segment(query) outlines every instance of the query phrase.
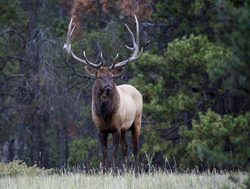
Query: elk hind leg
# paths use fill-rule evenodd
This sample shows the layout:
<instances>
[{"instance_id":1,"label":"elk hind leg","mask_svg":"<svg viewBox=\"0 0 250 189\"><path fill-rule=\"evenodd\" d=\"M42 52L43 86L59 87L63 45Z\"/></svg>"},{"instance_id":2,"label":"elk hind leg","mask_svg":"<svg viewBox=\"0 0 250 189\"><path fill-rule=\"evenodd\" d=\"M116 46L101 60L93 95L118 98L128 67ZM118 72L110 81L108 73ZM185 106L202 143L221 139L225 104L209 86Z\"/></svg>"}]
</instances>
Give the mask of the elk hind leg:
<instances>
[{"instance_id":1,"label":"elk hind leg","mask_svg":"<svg viewBox=\"0 0 250 189\"><path fill-rule=\"evenodd\" d=\"M128 145L126 139L125 132L127 131L123 131L122 133L121 131L121 138L120 143L124 159L124 165L126 169L127 166L127 157Z\"/></svg>"},{"instance_id":2,"label":"elk hind leg","mask_svg":"<svg viewBox=\"0 0 250 189\"><path fill-rule=\"evenodd\" d=\"M138 144L140 132L141 126L141 115L137 115L139 116L136 116L135 120L132 126L132 130L131 128L132 134L133 148L134 162L134 167L136 177L138 174Z\"/></svg>"}]
</instances>

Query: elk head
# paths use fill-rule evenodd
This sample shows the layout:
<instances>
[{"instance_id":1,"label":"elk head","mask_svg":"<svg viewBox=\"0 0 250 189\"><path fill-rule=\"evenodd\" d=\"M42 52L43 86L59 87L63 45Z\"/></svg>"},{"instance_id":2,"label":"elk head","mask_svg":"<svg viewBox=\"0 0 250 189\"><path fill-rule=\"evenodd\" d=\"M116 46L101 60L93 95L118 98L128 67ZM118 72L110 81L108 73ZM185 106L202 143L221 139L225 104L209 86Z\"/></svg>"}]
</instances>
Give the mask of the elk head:
<instances>
[{"instance_id":1,"label":"elk head","mask_svg":"<svg viewBox=\"0 0 250 189\"><path fill-rule=\"evenodd\" d=\"M74 31L75 27L75 24L73 27L73 20L72 18L68 27L67 40L63 47L70 56L78 62L84 65L86 70L88 74L95 77L96 79L95 84L104 95L105 96L109 96L107 95L111 94L115 87L114 77L119 76L122 72L125 65L138 59L142 53L143 52L143 48L139 49L139 24L136 16L134 16L136 24L136 38L133 33L130 29L125 23L125 25L129 32L130 33L133 45L132 47L126 46L128 49L133 51L132 56L127 59L120 62L116 62L117 59L119 55L119 53L117 53L117 54L110 66L106 66L104 67L102 66L104 62L102 53L100 53L101 61L98 63L94 63L90 61L89 60L86 55L85 51L83 51L83 58L80 58L75 55L72 51L71 46L71 37Z\"/></svg>"}]
</instances>

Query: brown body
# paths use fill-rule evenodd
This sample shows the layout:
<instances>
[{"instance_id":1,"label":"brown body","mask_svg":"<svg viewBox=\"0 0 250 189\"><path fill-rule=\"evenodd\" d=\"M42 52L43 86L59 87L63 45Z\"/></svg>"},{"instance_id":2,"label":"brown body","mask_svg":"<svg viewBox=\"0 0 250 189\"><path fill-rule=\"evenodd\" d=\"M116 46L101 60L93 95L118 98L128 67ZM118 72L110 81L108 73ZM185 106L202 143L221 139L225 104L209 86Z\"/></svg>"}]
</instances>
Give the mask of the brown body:
<instances>
[{"instance_id":1,"label":"brown body","mask_svg":"<svg viewBox=\"0 0 250 189\"><path fill-rule=\"evenodd\" d=\"M142 110L143 104L142 100L142 96L137 89L130 85L125 84L123 85L116 86L115 92L116 94L110 98L107 99L102 97L98 97L96 94L96 86L93 87L92 96L92 116L93 120L99 131L104 132L112 132L119 127L123 133L124 132L130 129L133 123L137 120L141 120Z\"/></svg>"},{"instance_id":2,"label":"brown body","mask_svg":"<svg viewBox=\"0 0 250 189\"><path fill-rule=\"evenodd\" d=\"M135 158L135 167L137 168L138 141L140 133L142 112L143 104L142 96L138 90L134 87L130 85L126 84L121 85L117 86L113 80L114 74L110 68L101 67L95 74L97 78L93 87L92 92L92 115L93 121L98 129L99 135L100 140L102 144L103 156L103 164L104 172L107 167L107 163L108 145L107 140L109 132L113 134L113 147L112 151L113 163L113 169L116 170L116 157L117 149L120 142L123 152L124 156L126 157L128 147L125 136L126 131L131 130L132 132L133 147L133 151ZM94 74L89 71L88 69L89 74Z\"/></svg>"},{"instance_id":3,"label":"brown body","mask_svg":"<svg viewBox=\"0 0 250 189\"><path fill-rule=\"evenodd\" d=\"M142 96L138 90L132 86L126 84L117 86L114 81L114 77L118 76L122 72L125 65L138 59L142 53L143 49L139 50L139 24L135 15L136 27L136 39L131 31L126 24L126 26L131 36L133 44L133 47L127 47L128 49L133 50L133 55L126 60L116 63L119 53L118 53L110 67L101 67L104 61L101 52L101 62L97 64L89 61L84 50L83 52L84 60L78 57L71 51L71 36L74 30L75 26L72 28L73 20L70 21L67 37L67 42L64 47L68 54L77 61L83 64L88 74L95 77L95 83L92 92L92 118L98 130L99 137L102 145L103 159L103 169L105 173L107 166L108 143L107 141L109 132L113 134L113 146L112 150L113 168L114 174L116 171L116 157L119 144L121 144L124 155L125 157L127 154L127 150L128 146L125 137L126 131L131 130L132 134L134 160L135 172L137 175L138 169L137 163L138 145L138 141L140 133L143 103Z\"/></svg>"}]
</instances>

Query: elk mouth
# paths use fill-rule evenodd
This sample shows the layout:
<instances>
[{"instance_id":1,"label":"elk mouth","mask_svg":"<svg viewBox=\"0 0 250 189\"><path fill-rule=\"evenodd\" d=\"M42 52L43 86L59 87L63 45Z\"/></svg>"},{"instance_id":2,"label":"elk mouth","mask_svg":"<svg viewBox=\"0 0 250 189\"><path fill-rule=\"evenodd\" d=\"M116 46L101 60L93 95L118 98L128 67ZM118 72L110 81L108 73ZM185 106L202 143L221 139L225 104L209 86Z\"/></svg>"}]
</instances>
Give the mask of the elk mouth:
<instances>
[{"instance_id":1,"label":"elk mouth","mask_svg":"<svg viewBox=\"0 0 250 189\"><path fill-rule=\"evenodd\" d=\"M104 89L102 95L102 97L107 97L111 95L112 93L112 89Z\"/></svg>"}]
</instances>

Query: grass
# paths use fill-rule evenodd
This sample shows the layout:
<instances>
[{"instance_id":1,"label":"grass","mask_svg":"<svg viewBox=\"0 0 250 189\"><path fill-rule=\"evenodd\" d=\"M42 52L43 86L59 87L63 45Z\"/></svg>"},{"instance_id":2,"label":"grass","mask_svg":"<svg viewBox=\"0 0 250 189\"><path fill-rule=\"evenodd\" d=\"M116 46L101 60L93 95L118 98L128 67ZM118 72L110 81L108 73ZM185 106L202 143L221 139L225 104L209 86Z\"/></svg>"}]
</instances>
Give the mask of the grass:
<instances>
[{"instance_id":1,"label":"grass","mask_svg":"<svg viewBox=\"0 0 250 189\"><path fill-rule=\"evenodd\" d=\"M227 173L209 173L211 172L196 174L198 173L185 173L179 174L175 173L165 172L157 171L159 172L148 174L144 173L136 178L132 173L127 173L123 175L117 176L113 176L110 174L105 175L99 174L69 173L65 174L39 175L29 176L31 175L14 176L7 176L0 178L0 188L7 189L78 189L82 188L95 189L151 189L155 188L160 189L162 188L167 189L221 189L226 186L228 188L239 188L246 176L244 173L233 173L233 175L239 178L237 185L228 178L232 174Z\"/></svg>"},{"instance_id":2,"label":"grass","mask_svg":"<svg viewBox=\"0 0 250 189\"><path fill-rule=\"evenodd\" d=\"M8 163L0 163L0 189L78 189L82 188L93 189L151 189L155 188L160 189L162 188L167 189L212 189L245 188L250 188L250 177L246 181L247 174L240 172L228 173L230 172L211 172L199 173L195 172L183 173L178 173L163 171L158 171L152 167L149 173L143 173L137 177L130 171L122 175L114 176L111 173L104 175L98 172L96 174L96 170L89 174L81 172L78 168L71 172L67 171L56 171L52 169L45 169L37 167L36 165L32 166L27 166L23 161L16 161Z\"/></svg>"}]
</instances>

